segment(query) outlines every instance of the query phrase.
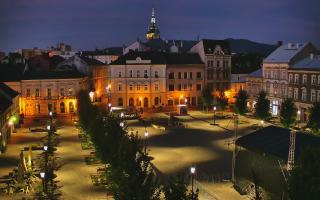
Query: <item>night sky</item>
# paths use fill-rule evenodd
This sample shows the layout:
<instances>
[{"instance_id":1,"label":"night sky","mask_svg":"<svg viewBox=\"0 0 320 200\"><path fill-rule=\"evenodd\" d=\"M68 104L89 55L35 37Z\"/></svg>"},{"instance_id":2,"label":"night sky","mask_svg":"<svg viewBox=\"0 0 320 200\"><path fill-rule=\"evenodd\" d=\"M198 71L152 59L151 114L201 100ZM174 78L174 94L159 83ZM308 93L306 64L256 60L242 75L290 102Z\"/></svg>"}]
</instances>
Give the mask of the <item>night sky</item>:
<instances>
[{"instance_id":1,"label":"night sky","mask_svg":"<svg viewBox=\"0 0 320 200\"><path fill-rule=\"evenodd\" d=\"M161 32L161 37L167 39L189 39L194 40L198 37L214 39L237 38L242 38L265 43L275 43L279 40L286 42L302 42L311 41L320 47L320 0L76 0L1 0L0 7L0 51L11 51L21 48L31 48L35 47L44 48L55 45L61 41L72 45L74 50L100 48L110 46L121 46L132 42L138 38L143 38L149 24L152 6L156 9L157 22Z\"/></svg>"}]
</instances>

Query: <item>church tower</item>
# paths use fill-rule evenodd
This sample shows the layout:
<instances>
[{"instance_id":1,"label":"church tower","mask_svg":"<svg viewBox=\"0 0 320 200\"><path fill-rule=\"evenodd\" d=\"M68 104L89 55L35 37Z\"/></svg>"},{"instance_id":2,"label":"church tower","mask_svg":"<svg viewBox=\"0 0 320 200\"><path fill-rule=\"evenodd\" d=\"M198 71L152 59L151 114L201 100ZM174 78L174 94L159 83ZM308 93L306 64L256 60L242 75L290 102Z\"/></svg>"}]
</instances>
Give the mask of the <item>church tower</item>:
<instances>
[{"instance_id":1,"label":"church tower","mask_svg":"<svg viewBox=\"0 0 320 200\"><path fill-rule=\"evenodd\" d=\"M155 39L159 39L160 37L160 32L156 24L155 11L153 7L152 12L151 20L150 24L149 29L146 34L146 38L149 40Z\"/></svg>"}]
</instances>

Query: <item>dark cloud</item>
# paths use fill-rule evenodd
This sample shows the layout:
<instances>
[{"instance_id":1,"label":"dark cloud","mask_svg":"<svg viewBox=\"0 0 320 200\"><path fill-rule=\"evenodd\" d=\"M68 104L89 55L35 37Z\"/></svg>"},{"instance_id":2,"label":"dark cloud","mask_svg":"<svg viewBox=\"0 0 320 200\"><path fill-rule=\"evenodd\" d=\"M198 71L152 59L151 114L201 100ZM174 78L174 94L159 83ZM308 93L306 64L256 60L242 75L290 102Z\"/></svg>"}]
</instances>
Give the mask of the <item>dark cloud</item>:
<instances>
[{"instance_id":1,"label":"dark cloud","mask_svg":"<svg viewBox=\"0 0 320 200\"><path fill-rule=\"evenodd\" d=\"M0 4L0 49L5 51L38 46L42 49L62 41L70 44L77 49L89 49L114 45L122 45L133 41L138 37L143 38L149 22L152 7L156 7L156 14L162 37L176 39L195 39L198 35L201 37L222 39L227 38L244 38L267 43L274 43L278 40L297 42L311 41L320 46L320 17L319 12L320 0L241 0L226 0L222 1L212 0L123 0L34 0L3 0Z\"/></svg>"}]
</instances>

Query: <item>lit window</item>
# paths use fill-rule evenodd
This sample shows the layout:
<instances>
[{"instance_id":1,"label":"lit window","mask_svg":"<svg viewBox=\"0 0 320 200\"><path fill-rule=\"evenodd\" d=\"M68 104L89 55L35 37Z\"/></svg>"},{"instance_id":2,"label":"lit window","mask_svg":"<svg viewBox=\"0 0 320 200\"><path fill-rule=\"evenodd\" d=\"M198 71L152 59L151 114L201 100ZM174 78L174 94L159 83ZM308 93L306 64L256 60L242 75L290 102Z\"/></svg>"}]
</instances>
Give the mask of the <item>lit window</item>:
<instances>
[{"instance_id":1,"label":"lit window","mask_svg":"<svg viewBox=\"0 0 320 200\"><path fill-rule=\"evenodd\" d=\"M133 89L133 85L131 83L129 86L129 90L132 91Z\"/></svg>"},{"instance_id":2,"label":"lit window","mask_svg":"<svg viewBox=\"0 0 320 200\"><path fill-rule=\"evenodd\" d=\"M70 87L68 90L68 96L72 96L72 89Z\"/></svg>"},{"instance_id":3,"label":"lit window","mask_svg":"<svg viewBox=\"0 0 320 200\"><path fill-rule=\"evenodd\" d=\"M294 79L294 83L297 84L299 83L299 75L297 74L295 74Z\"/></svg>"},{"instance_id":4,"label":"lit window","mask_svg":"<svg viewBox=\"0 0 320 200\"><path fill-rule=\"evenodd\" d=\"M27 91L26 94L27 92L26 96L29 97L30 97L30 89L29 88L25 91Z\"/></svg>"},{"instance_id":5,"label":"lit window","mask_svg":"<svg viewBox=\"0 0 320 200\"><path fill-rule=\"evenodd\" d=\"M144 90L148 90L148 85L146 84L145 83Z\"/></svg>"},{"instance_id":6,"label":"lit window","mask_svg":"<svg viewBox=\"0 0 320 200\"><path fill-rule=\"evenodd\" d=\"M155 91L158 91L159 90L159 86L156 82L155 87Z\"/></svg>"},{"instance_id":7,"label":"lit window","mask_svg":"<svg viewBox=\"0 0 320 200\"><path fill-rule=\"evenodd\" d=\"M307 99L307 93L306 88L302 88L301 90L302 94L302 101L306 101Z\"/></svg>"},{"instance_id":8,"label":"lit window","mask_svg":"<svg viewBox=\"0 0 320 200\"><path fill-rule=\"evenodd\" d=\"M289 83L292 83L293 78L293 74L289 74Z\"/></svg>"},{"instance_id":9,"label":"lit window","mask_svg":"<svg viewBox=\"0 0 320 200\"><path fill-rule=\"evenodd\" d=\"M298 95L299 97L298 92L298 88L294 88L294 99L297 100L298 100Z\"/></svg>"},{"instance_id":10,"label":"lit window","mask_svg":"<svg viewBox=\"0 0 320 200\"><path fill-rule=\"evenodd\" d=\"M38 88L36 88L36 97L40 97L40 89Z\"/></svg>"},{"instance_id":11,"label":"lit window","mask_svg":"<svg viewBox=\"0 0 320 200\"><path fill-rule=\"evenodd\" d=\"M60 96L65 96L64 88L60 88Z\"/></svg>"}]
</instances>

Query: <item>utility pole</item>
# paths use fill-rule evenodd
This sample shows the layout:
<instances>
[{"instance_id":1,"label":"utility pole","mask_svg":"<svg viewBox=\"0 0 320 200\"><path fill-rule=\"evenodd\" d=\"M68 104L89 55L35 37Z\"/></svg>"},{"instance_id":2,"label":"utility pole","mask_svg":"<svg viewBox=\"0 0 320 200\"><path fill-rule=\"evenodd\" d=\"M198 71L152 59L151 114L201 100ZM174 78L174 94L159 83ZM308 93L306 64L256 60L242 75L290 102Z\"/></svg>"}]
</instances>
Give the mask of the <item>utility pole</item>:
<instances>
[{"instance_id":1,"label":"utility pole","mask_svg":"<svg viewBox=\"0 0 320 200\"><path fill-rule=\"evenodd\" d=\"M232 182L235 183L235 169L236 153L236 141L237 137L238 123L238 115L236 114L234 114L234 147L232 161Z\"/></svg>"}]
</instances>

